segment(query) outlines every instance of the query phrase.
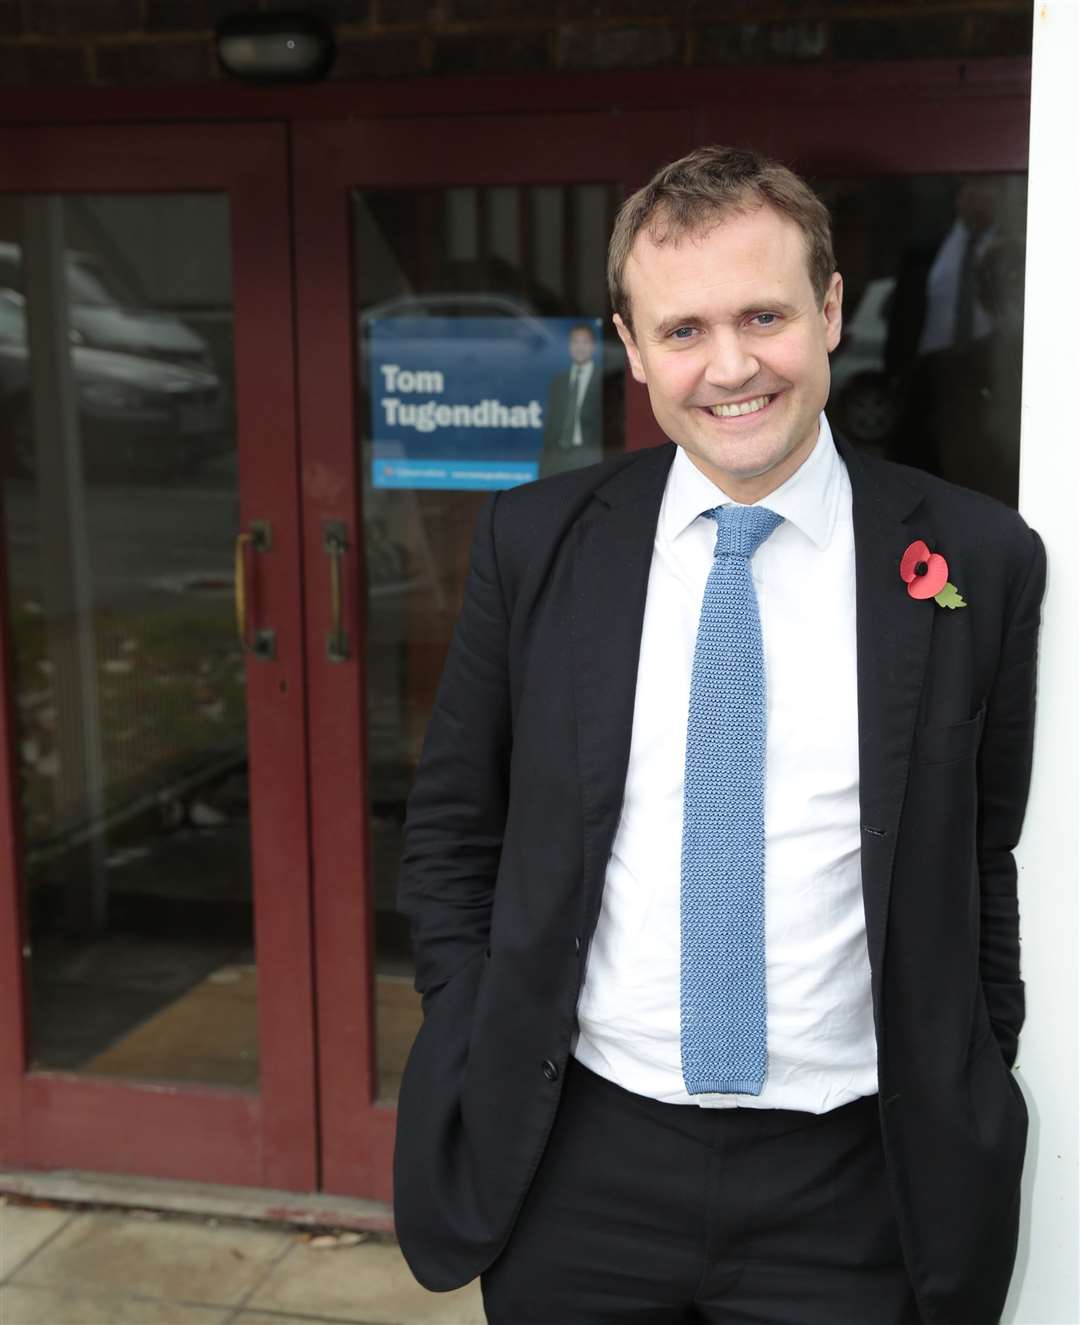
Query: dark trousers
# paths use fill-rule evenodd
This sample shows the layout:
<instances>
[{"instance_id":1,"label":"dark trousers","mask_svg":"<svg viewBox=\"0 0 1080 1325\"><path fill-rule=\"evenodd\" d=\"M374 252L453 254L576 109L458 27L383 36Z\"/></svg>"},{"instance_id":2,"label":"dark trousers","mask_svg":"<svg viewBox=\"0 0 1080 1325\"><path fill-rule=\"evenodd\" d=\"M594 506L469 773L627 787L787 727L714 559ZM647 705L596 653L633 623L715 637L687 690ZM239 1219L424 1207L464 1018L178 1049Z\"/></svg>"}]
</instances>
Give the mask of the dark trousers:
<instances>
[{"instance_id":1,"label":"dark trousers","mask_svg":"<svg viewBox=\"0 0 1080 1325\"><path fill-rule=\"evenodd\" d=\"M491 1325L598 1325L602 1322L667 1323L709 1322L721 1325L917 1325L920 1319L906 1275L887 1186L875 1096L819 1116L784 1110L715 1110L661 1103L625 1091L571 1060L553 1132L507 1247L482 1278L484 1305Z\"/></svg>"}]
</instances>

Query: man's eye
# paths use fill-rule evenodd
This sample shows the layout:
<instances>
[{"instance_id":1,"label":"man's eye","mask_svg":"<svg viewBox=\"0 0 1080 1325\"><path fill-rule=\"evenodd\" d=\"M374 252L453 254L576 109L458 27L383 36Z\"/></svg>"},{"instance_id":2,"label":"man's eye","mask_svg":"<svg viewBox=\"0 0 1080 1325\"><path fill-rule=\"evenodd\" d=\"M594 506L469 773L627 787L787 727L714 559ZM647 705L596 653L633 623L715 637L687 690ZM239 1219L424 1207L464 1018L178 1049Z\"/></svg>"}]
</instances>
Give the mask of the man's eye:
<instances>
[{"instance_id":1,"label":"man's eye","mask_svg":"<svg viewBox=\"0 0 1080 1325\"><path fill-rule=\"evenodd\" d=\"M673 339L686 340L692 337L694 333L694 328L689 326L681 326L672 331L671 336Z\"/></svg>"},{"instance_id":2,"label":"man's eye","mask_svg":"<svg viewBox=\"0 0 1080 1325\"><path fill-rule=\"evenodd\" d=\"M774 325L778 320L778 315L768 312L765 312L752 316L751 321L759 326L766 327Z\"/></svg>"}]
</instances>

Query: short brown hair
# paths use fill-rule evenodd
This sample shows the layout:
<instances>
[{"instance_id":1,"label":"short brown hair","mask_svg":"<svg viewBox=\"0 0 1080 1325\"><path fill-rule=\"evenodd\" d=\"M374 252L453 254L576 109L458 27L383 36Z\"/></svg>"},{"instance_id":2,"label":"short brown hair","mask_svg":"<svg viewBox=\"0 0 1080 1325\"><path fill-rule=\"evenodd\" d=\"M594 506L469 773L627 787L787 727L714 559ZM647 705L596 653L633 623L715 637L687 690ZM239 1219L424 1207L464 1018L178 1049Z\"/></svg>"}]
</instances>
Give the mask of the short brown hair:
<instances>
[{"instance_id":1,"label":"short brown hair","mask_svg":"<svg viewBox=\"0 0 1080 1325\"><path fill-rule=\"evenodd\" d=\"M707 145L662 168L651 181L625 201L616 218L608 250L608 283L612 309L631 327L630 299L624 281L625 267L636 238L643 229L657 245L718 224L729 215L750 212L766 204L796 223L804 235L810 280L819 302L823 302L835 265L828 209L802 179L780 163L747 149Z\"/></svg>"}]
</instances>

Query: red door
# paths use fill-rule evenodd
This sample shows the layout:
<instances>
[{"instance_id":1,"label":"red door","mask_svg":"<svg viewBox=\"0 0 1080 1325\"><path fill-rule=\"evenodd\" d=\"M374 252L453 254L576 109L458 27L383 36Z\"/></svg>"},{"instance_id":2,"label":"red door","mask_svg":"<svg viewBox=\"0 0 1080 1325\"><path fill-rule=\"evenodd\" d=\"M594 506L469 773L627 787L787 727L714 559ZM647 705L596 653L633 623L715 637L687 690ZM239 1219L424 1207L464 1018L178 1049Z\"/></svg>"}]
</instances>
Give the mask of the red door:
<instances>
[{"instance_id":1,"label":"red door","mask_svg":"<svg viewBox=\"0 0 1080 1325\"><path fill-rule=\"evenodd\" d=\"M0 418L3 470L0 834L0 1154L7 1165L105 1170L296 1189L317 1185L316 1125L297 447L285 129L278 127L206 126L22 130L0 135Z\"/></svg>"},{"instance_id":2,"label":"red door","mask_svg":"<svg viewBox=\"0 0 1080 1325\"><path fill-rule=\"evenodd\" d=\"M311 774L322 1173L327 1190L389 1199L395 1097L406 1050L419 1022L408 936L393 909L405 801L464 581L470 531L482 493L477 485L450 483L423 445L420 468L407 466L412 446L394 425L440 376L400 376L402 366L460 364L470 337L536 344L579 326L591 327L602 390L601 454L659 441L644 391L626 379L602 280L607 239L618 202L657 167L702 141L751 142L808 174L830 204L846 282L849 334L833 359L833 415L857 445L933 467L1012 500L1015 441L995 477L947 442L939 454L912 454L909 406L916 400L928 436L931 421L914 385L927 366L910 358L895 371L887 361L898 281L915 256L941 243L966 180L987 176L996 234L1010 245L1022 227L1026 131L1024 90L974 85L958 96L952 71L927 66L915 78L892 70L730 72L687 110L425 117L298 125L294 131L296 256L311 720ZM349 658L333 662L325 644L332 627L330 564L340 571ZM326 531L338 529L341 557L328 561ZM479 393L497 397L503 377L493 369L484 389ZM1004 330L1013 315L1006 290L997 315ZM954 392L942 392L941 425ZM950 134L932 132L947 112Z\"/></svg>"},{"instance_id":3,"label":"red door","mask_svg":"<svg viewBox=\"0 0 1080 1325\"><path fill-rule=\"evenodd\" d=\"M908 258L932 259L963 185L988 174L1000 286L994 315L1001 353L1009 353L1015 247L1022 239L1026 90L956 83L953 71L861 71L814 70L755 71L650 84L652 101L688 110L457 114L295 124L40 129L0 134L0 694L0 1162L31 1167L74 1167L389 1198L397 1084L418 1019L409 942L393 904L405 801L464 581L470 532L485 487L508 481L503 453L436 471L416 407L448 364L465 364L479 404L505 397L518 359L544 361L553 387L533 390L567 464L658 440L644 391L628 382L610 321L603 275L607 239L618 202L659 165L702 141L752 142L809 174L830 203L846 290L847 336L833 359L832 414L855 442L1010 497L1016 447L988 474L993 437L971 458L945 425L940 453L905 453L933 430L921 382L936 365L912 333L902 372L885 362ZM588 346L596 403L570 414L554 392L575 343ZM939 402L971 419L953 373L946 374ZM548 464L535 432L513 463ZM609 99L634 105L629 79ZM423 446L401 443L406 416ZM487 378L468 361L492 355Z\"/></svg>"},{"instance_id":4,"label":"red door","mask_svg":"<svg viewBox=\"0 0 1080 1325\"><path fill-rule=\"evenodd\" d=\"M484 490L507 480L473 476L400 478L382 431L389 388L404 385L406 406L425 385L379 355L386 336L406 331L425 347L429 365L460 364L476 399L509 395L509 376L520 358L566 369L570 332L592 344L603 420L580 450L592 458L621 451L648 407L625 392L625 365L610 323L604 281L604 255L612 218L621 198L669 154L692 144L692 116L679 112L439 118L301 125L295 129L295 212L309 670L311 681L311 783L323 1185L331 1191L389 1198L396 1092L407 1049L419 1023L408 936L393 907L405 801L464 581L471 527ZM337 528L342 538L342 607L349 635L347 659L334 661L326 646L334 624L326 531ZM492 365L485 373L469 363L470 345Z\"/></svg>"}]
</instances>

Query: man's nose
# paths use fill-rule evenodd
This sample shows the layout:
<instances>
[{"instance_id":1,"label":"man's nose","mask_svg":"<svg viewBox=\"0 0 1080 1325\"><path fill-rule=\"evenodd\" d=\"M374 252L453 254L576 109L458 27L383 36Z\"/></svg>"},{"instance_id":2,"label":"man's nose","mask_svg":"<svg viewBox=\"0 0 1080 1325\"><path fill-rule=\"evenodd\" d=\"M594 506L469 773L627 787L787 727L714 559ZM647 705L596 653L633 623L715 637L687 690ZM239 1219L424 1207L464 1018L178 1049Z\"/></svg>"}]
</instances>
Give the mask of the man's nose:
<instances>
[{"instance_id":1,"label":"man's nose","mask_svg":"<svg viewBox=\"0 0 1080 1325\"><path fill-rule=\"evenodd\" d=\"M709 353L705 373L706 381L711 385L730 392L742 387L758 373L760 366L759 362L738 332L732 331L713 331L709 341Z\"/></svg>"}]
</instances>

